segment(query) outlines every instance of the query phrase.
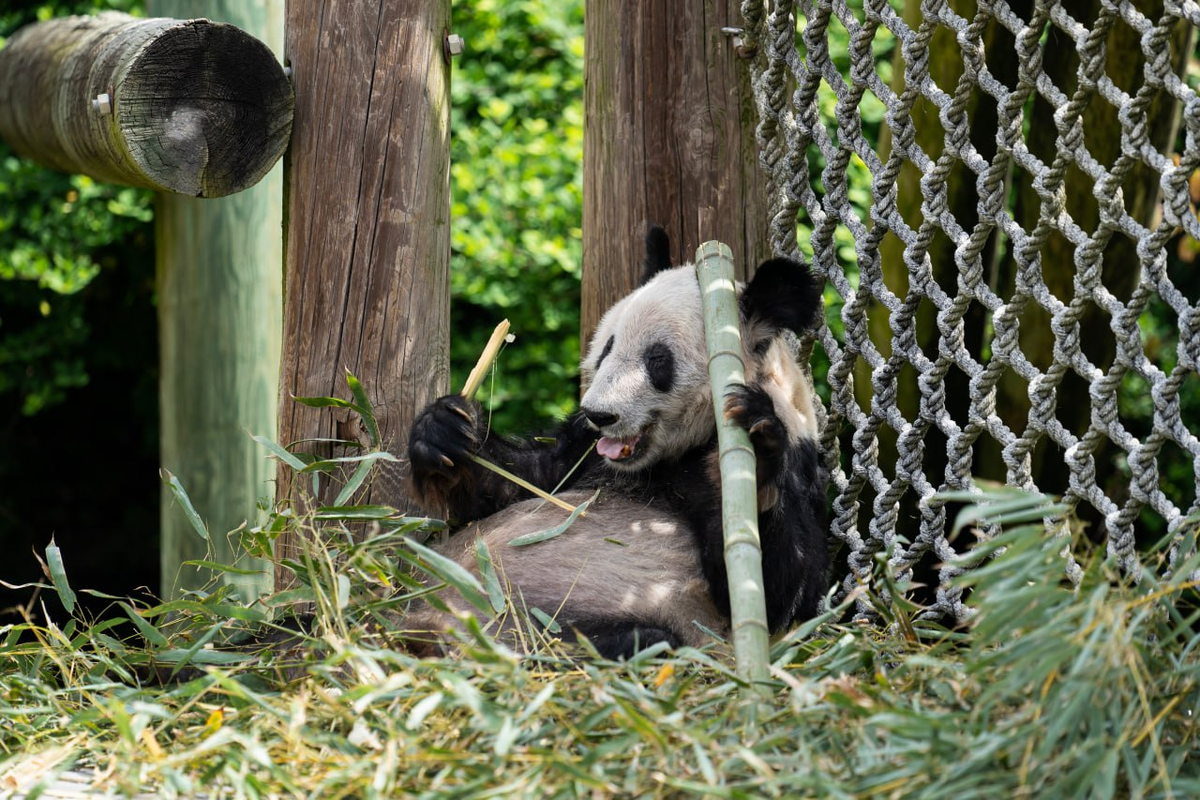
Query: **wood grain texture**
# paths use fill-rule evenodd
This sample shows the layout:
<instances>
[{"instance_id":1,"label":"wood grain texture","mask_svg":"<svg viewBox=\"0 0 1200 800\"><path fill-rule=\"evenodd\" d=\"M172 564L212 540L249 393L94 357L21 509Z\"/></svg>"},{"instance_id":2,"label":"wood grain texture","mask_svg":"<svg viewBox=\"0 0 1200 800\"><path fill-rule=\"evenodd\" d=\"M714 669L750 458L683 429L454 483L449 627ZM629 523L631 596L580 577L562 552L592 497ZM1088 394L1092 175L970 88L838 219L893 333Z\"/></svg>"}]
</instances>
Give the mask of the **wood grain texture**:
<instances>
[{"instance_id":1,"label":"wood grain texture","mask_svg":"<svg viewBox=\"0 0 1200 800\"><path fill-rule=\"evenodd\" d=\"M583 268L581 332L586 343L604 310L638 284L643 258L643 236L648 222L663 225L671 237L673 258L680 263L689 259L703 240L717 239L731 245L739 280L769 255L766 183L758 167L754 128L754 111L746 67L721 27L741 25L738 3L725 0L682 0L670 3L646 3L635 0L589 0L586 15Z\"/></svg>"},{"instance_id":2,"label":"wood grain texture","mask_svg":"<svg viewBox=\"0 0 1200 800\"><path fill-rule=\"evenodd\" d=\"M382 2L301 0L287 4L287 51L297 98L295 126L285 171L285 313L280 405L280 441L285 444L316 438L364 438L356 414L305 407L292 401L293 396L337 396L350 399L344 373L348 369L361 380L375 407L384 448L402 456L413 415L448 388L449 286L449 65L443 54L443 38L449 23L449 1L386 0ZM375 480L368 499L405 506L398 475L393 470ZM292 490L289 471L281 470L280 496L299 500L302 493ZM349 452L324 442L298 448L329 456ZM287 556L296 541L280 540L277 554Z\"/></svg>"},{"instance_id":3,"label":"wood grain texture","mask_svg":"<svg viewBox=\"0 0 1200 800\"><path fill-rule=\"evenodd\" d=\"M292 112L292 92L280 65L266 45L234 26L202 20L138 19L115 12L89 17L66 17L29 25L17 32L0 52L0 135L19 153L54 169L87 174L98 180L171 191L194 196L217 197L240 191L260 180L283 153L289 135ZM110 113L94 110L92 100L103 93L111 98Z\"/></svg>"},{"instance_id":4,"label":"wood grain texture","mask_svg":"<svg viewBox=\"0 0 1200 800\"><path fill-rule=\"evenodd\" d=\"M164 485L161 514L161 577L163 597L177 597L182 590L200 588L212 577L210 571L181 566L185 560L207 559L261 572L258 576L223 575L247 601L273 586L268 562L246 560L238 542L224 535L242 522L257 523L259 501L273 499L275 470L264 449L250 438L250 433L276 437L282 306L282 164L278 164L263 180L244 192L210 201L165 192L158 196L156 210L157 285L160 341L160 463L179 478L210 531L210 543L199 538ZM179 18L203 17L236 25L270 46L282 61L284 0L148 0L148 13Z\"/></svg>"}]
</instances>

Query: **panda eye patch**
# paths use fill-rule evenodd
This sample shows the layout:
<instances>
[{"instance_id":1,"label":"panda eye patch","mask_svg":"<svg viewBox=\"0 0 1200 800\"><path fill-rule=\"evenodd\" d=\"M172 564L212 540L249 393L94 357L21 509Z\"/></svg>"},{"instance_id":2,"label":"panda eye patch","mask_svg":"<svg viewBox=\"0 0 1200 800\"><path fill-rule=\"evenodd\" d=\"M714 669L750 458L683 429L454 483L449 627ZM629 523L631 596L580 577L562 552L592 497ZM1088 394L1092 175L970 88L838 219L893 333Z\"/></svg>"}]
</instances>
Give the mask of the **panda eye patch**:
<instances>
[{"instance_id":1,"label":"panda eye patch","mask_svg":"<svg viewBox=\"0 0 1200 800\"><path fill-rule=\"evenodd\" d=\"M675 378L675 360L672 352L665 344L658 342L647 347L643 354L643 358L646 370L652 386L658 391L667 392L673 387Z\"/></svg>"},{"instance_id":2,"label":"panda eye patch","mask_svg":"<svg viewBox=\"0 0 1200 800\"><path fill-rule=\"evenodd\" d=\"M603 360L608 356L612 349L614 342L614 337L610 336L602 349L594 367L598 369Z\"/></svg>"}]
</instances>

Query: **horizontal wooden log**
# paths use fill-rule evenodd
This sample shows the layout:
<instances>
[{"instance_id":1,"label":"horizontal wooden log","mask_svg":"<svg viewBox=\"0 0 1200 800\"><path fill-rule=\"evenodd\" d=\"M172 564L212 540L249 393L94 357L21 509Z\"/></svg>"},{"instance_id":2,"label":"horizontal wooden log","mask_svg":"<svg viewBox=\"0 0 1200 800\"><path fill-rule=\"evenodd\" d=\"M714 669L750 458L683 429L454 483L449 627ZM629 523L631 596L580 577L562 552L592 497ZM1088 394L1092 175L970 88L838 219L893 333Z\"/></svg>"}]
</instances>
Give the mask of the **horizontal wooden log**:
<instances>
[{"instance_id":1,"label":"horizontal wooden log","mask_svg":"<svg viewBox=\"0 0 1200 800\"><path fill-rule=\"evenodd\" d=\"M86 174L98 180L170 191L198 197L219 197L240 191L258 182L283 153L291 132L293 97L289 80L269 47L235 26L205 20L141 19L113 12L95 16L65 17L28 25L13 35L0 53L0 136L19 154L54 169Z\"/></svg>"}]
</instances>

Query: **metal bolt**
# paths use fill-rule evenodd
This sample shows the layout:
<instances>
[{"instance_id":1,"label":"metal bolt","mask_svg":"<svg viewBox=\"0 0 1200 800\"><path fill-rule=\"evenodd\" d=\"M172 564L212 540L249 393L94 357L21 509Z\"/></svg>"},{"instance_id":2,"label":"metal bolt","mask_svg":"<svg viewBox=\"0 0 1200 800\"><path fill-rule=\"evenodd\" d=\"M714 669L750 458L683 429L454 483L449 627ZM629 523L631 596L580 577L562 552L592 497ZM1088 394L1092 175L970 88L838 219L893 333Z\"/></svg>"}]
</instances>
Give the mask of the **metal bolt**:
<instances>
[{"instance_id":1,"label":"metal bolt","mask_svg":"<svg viewBox=\"0 0 1200 800\"><path fill-rule=\"evenodd\" d=\"M753 45L746 45L745 35L745 29L738 27L722 27L721 32L727 36L731 36L731 42L736 54L739 58L748 59L753 57L757 51L757 47Z\"/></svg>"},{"instance_id":2,"label":"metal bolt","mask_svg":"<svg viewBox=\"0 0 1200 800\"><path fill-rule=\"evenodd\" d=\"M111 96L107 93L102 93L92 100L92 108L94 113L98 113L105 116L111 114L112 110Z\"/></svg>"},{"instance_id":3,"label":"metal bolt","mask_svg":"<svg viewBox=\"0 0 1200 800\"><path fill-rule=\"evenodd\" d=\"M445 47L451 56L455 56L459 55L463 52L465 45L464 39L460 35L454 34L449 34L445 40Z\"/></svg>"}]
</instances>

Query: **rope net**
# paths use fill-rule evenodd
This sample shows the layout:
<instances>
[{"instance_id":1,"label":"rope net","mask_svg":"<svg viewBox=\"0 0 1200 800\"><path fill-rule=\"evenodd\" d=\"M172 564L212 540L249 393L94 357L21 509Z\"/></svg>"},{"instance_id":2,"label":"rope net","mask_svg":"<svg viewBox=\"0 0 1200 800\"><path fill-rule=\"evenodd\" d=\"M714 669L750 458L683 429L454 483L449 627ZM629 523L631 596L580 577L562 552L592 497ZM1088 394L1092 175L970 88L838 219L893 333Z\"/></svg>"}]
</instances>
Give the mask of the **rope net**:
<instances>
[{"instance_id":1,"label":"rope net","mask_svg":"<svg viewBox=\"0 0 1200 800\"><path fill-rule=\"evenodd\" d=\"M742 52L750 56L761 160L770 180L773 250L810 263L827 281L827 321L814 340L828 358L829 398L822 435L834 488L831 528L848 553L843 592L866 580L882 552L900 577L933 576L926 617L967 617L949 560L970 543L948 540L946 503L938 491L971 489L973 475L1059 495L1127 574L1143 574L1138 544L1170 537L1167 571L1189 549L1184 529L1195 525L1200 468L1199 411L1200 285L1192 270L1200 229L1188 182L1200 163L1200 98L1184 78L1200 16L1195 0L968 2L845 1L746 0ZM1066 575L1076 582L1080 573L1064 537Z\"/></svg>"}]
</instances>

